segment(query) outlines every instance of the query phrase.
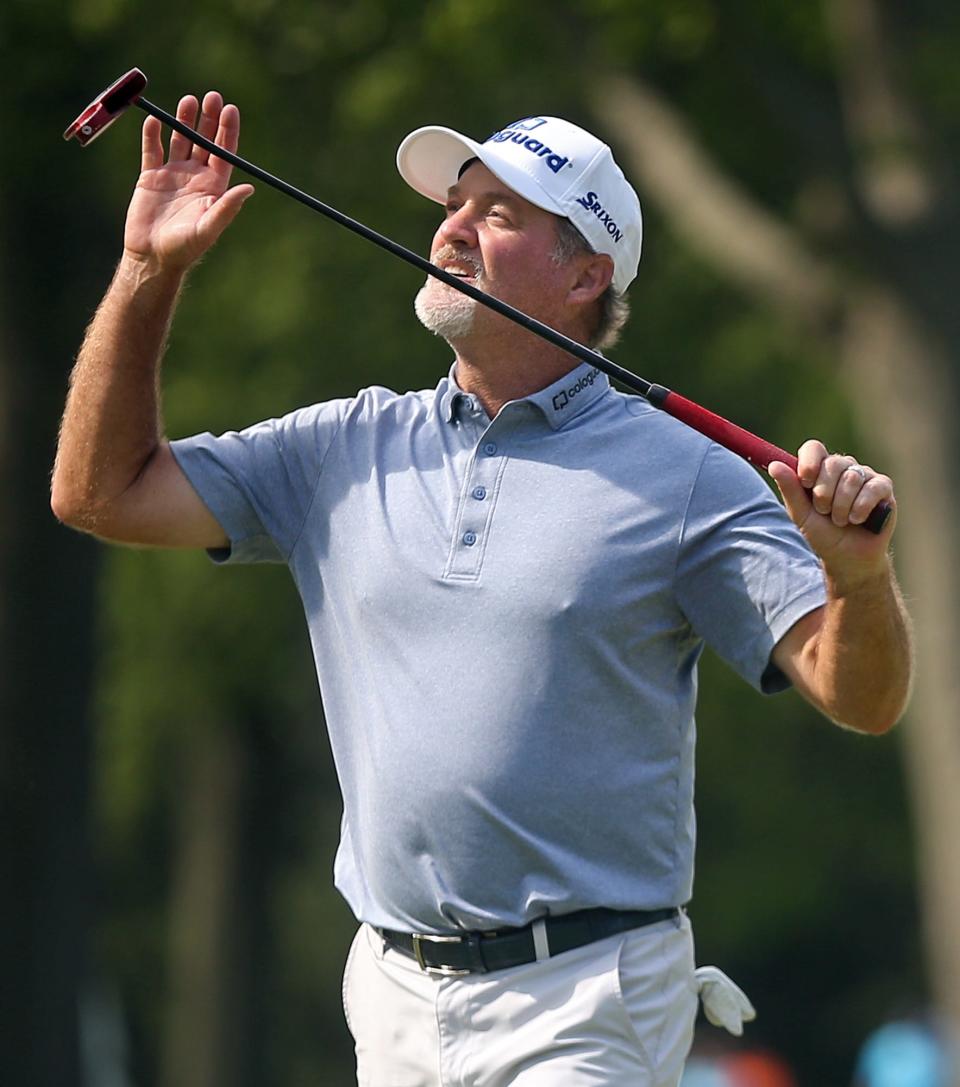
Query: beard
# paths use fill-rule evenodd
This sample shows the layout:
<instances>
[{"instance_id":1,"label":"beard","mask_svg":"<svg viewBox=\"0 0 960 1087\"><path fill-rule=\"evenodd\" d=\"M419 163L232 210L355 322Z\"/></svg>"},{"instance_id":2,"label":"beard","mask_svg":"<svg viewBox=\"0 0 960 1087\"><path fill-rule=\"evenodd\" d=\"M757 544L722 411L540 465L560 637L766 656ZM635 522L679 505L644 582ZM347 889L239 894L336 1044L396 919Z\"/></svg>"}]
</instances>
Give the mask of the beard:
<instances>
[{"instance_id":1,"label":"beard","mask_svg":"<svg viewBox=\"0 0 960 1087\"><path fill-rule=\"evenodd\" d=\"M427 280L416 296L414 306L416 315L425 328L451 343L468 335L473 329L480 303L432 276L428 276ZM433 256L434 262L445 260L455 261L474 270L474 284L482 290L484 278L482 264L475 259L465 257L451 246L445 246Z\"/></svg>"}]
</instances>

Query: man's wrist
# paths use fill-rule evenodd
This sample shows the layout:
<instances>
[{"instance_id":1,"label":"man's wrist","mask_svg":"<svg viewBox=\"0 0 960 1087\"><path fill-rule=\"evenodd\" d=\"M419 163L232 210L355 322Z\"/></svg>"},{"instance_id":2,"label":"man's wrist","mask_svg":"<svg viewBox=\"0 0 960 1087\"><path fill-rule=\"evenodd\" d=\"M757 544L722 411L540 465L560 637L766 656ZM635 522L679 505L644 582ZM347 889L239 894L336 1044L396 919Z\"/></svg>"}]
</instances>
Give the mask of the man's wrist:
<instances>
[{"instance_id":1,"label":"man's wrist","mask_svg":"<svg viewBox=\"0 0 960 1087\"><path fill-rule=\"evenodd\" d=\"M181 287L187 272L187 268L172 268L163 264L154 257L124 249L116 271L116 279L134 292L144 289L149 289L164 293L168 292L175 295Z\"/></svg>"},{"instance_id":2,"label":"man's wrist","mask_svg":"<svg viewBox=\"0 0 960 1087\"><path fill-rule=\"evenodd\" d=\"M832 569L825 561L823 565L828 595L832 600L857 595L886 594L891 584L892 565L889 554L885 553L878 562L858 564L846 564L840 569Z\"/></svg>"}]
</instances>

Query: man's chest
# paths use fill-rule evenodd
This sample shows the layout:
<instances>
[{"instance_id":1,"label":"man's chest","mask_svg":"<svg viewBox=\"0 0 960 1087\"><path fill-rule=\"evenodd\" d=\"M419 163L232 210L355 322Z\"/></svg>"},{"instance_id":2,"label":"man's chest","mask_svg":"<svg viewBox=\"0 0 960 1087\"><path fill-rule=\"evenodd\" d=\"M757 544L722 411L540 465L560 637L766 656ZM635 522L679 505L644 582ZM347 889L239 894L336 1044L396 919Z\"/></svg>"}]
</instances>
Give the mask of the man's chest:
<instances>
[{"instance_id":1,"label":"man's chest","mask_svg":"<svg viewBox=\"0 0 960 1087\"><path fill-rule=\"evenodd\" d=\"M297 561L314 563L327 591L349 609L366 613L380 623L408 620L411 610L477 607L501 623L567 623L587 629L638 623L673 626L679 618L670 601L680 519L675 501L666 501L655 479L646 482L642 464L633 471L597 463L595 451L560 434L534 441L524 432L492 426L481 432L425 447L412 440L399 447L379 449L363 470L341 466L340 478L352 481L317 497L305 535L307 550Z\"/></svg>"}]
</instances>

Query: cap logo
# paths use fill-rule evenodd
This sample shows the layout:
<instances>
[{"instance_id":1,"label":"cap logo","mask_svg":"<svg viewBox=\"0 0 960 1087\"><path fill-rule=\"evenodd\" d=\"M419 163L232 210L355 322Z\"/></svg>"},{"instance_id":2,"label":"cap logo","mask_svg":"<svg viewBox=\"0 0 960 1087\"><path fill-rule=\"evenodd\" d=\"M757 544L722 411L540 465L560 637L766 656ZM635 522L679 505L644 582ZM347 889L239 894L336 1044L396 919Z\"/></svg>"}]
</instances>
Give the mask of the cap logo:
<instances>
[{"instance_id":1,"label":"cap logo","mask_svg":"<svg viewBox=\"0 0 960 1087\"><path fill-rule=\"evenodd\" d=\"M594 213L611 237L618 243L622 240L623 234L611 216L603 207L596 193L591 191L577 200L577 204Z\"/></svg>"},{"instance_id":2,"label":"cap logo","mask_svg":"<svg viewBox=\"0 0 960 1087\"><path fill-rule=\"evenodd\" d=\"M504 127L511 129L522 129L527 131L531 131L547 123L546 119L537 116L533 116L521 119Z\"/></svg>"},{"instance_id":3,"label":"cap logo","mask_svg":"<svg viewBox=\"0 0 960 1087\"><path fill-rule=\"evenodd\" d=\"M543 118L533 117L517 121L489 137L486 143L500 143L511 142L542 159L552 172L557 173L565 166L569 164L569 157L562 157L540 140L528 135L531 131L547 123Z\"/></svg>"}]
</instances>

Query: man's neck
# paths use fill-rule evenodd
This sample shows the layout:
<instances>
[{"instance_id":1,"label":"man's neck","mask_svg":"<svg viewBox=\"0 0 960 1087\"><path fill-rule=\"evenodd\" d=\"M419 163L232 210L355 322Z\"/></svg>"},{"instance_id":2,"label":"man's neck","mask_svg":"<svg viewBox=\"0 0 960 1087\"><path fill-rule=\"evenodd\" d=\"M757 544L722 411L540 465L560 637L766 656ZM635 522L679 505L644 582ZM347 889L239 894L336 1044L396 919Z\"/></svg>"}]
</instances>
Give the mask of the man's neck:
<instances>
[{"instance_id":1,"label":"man's neck","mask_svg":"<svg viewBox=\"0 0 960 1087\"><path fill-rule=\"evenodd\" d=\"M454 343L457 383L462 390L476 396L492 420L506 403L527 397L554 383L578 364L576 357L525 332L498 343L472 344Z\"/></svg>"}]
</instances>

